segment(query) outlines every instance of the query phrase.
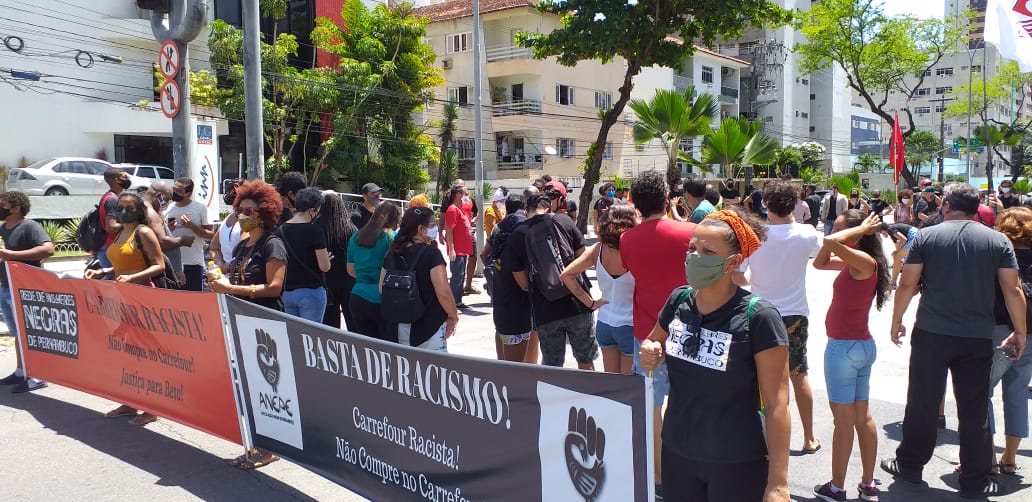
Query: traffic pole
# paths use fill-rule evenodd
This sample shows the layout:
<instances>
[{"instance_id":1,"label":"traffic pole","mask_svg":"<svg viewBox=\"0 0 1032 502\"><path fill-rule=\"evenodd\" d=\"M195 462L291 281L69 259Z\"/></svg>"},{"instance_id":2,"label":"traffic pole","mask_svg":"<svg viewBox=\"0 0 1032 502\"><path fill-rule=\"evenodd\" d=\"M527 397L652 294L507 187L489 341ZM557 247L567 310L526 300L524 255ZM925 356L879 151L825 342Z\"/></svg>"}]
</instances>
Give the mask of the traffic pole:
<instances>
[{"instance_id":1,"label":"traffic pole","mask_svg":"<svg viewBox=\"0 0 1032 502\"><path fill-rule=\"evenodd\" d=\"M241 4L244 36L243 45L243 59L245 75L245 135L246 143L247 179L264 179L264 126L262 100L262 63L260 47L259 0L243 0Z\"/></svg>"}]
</instances>

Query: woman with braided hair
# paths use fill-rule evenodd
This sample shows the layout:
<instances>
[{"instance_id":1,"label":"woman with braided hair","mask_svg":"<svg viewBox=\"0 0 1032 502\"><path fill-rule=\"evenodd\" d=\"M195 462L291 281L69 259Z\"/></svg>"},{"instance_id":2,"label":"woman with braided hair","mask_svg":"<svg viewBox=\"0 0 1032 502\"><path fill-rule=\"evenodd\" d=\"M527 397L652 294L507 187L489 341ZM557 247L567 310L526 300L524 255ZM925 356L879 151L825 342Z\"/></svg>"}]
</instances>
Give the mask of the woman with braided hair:
<instances>
[{"instance_id":1,"label":"woman with braided hair","mask_svg":"<svg viewBox=\"0 0 1032 502\"><path fill-rule=\"evenodd\" d=\"M788 410L788 335L777 309L733 283L732 276L742 262L756 251L765 237L764 226L751 216L727 209L710 213L694 230L685 262L685 275L689 286L674 289L660 313L659 320L640 348L641 367L650 371L666 359L671 389L663 430L662 462L664 499L680 501L789 501L787 483L790 425Z\"/></svg>"}]
</instances>

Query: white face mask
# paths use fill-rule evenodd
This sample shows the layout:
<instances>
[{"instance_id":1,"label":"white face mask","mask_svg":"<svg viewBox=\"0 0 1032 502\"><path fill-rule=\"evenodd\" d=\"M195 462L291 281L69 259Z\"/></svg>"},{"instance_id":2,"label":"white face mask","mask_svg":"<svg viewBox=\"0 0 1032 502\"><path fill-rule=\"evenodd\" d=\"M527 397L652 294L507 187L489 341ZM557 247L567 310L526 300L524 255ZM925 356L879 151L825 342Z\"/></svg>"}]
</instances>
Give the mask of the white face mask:
<instances>
[{"instance_id":1,"label":"white face mask","mask_svg":"<svg viewBox=\"0 0 1032 502\"><path fill-rule=\"evenodd\" d=\"M910 200L909 198L902 198L901 201L903 205L909 204Z\"/></svg>"},{"instance_id":2,"label":"white face mask","mask_svg":"<svg viewBox=\"0 0 1032 502\"><path fill-rule=\"evenodd\" d=\"M464 195L462 198L462 203L465 204L469 203L469 196Z\"/></svg>"},{"instance_id":3,"label":"white face mask","mask_svg":"<svg viewBox=\"0 0 1032 502\"><path fill-rule=\"evenodd\" d=\"M1001 187L1000 189L1001 193L1006 194L1008 194L1011 190L1011 188L1009 187Z\"/></svg>"}]
</instances>

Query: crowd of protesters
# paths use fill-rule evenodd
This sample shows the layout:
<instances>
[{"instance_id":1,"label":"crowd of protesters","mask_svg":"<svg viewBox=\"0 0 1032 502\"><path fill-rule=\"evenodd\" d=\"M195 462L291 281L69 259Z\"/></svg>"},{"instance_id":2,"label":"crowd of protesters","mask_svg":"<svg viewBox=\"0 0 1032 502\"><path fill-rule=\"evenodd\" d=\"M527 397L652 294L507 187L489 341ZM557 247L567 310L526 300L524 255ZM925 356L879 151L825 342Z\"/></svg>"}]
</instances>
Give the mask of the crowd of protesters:
<instances>
[{"instance_id":1,"label":"crowd of protesters","mask_svg":"<svg viewBox=\"0 0 1032 502\"><path fill-rule=\"evenodd\" d=\"M577 207L565 182L545 176L519 191L500 188L487 195L483 212L461 179L444 194L436 212L425 195L414 196L406 207L381 199L382 189L373 182L361 186L362 203L349 213L339 195L312 189L300 173L286 173L273 185L259 180L233 184L223 200L232 210L218 226L208 221L206 208L194 201L191 179L155 183L141 193L129 190L128 175L117 169L104 174L110 190L100 199L101 221L108 236L86 276L161 288L169 267L181 289L227 294L310 321L403 345L444 352L467 306L463 296L481 293L472 283L479 258L492 304L496 357L509 361L563 367L568 344L580 370L593 370L600 353L604 372L652 378L657 500L788 500L789 387L794 393L803 435L802 454L817 454L823 444L815 434L807 348L811 312L805 287L808 266L836 272L830 306L823 314L828 341L823 355L827 400L833 419L828 481L812 490L820 500L846 501L847 469L855 437L862 457L857 489L861 501L877 501L877 428L870 411L870 380L877 356L869 312L893 301L891 338L898 346L907 332L902 317L916 293L921 292L911 343L909 385L900 446L880 467L898 479L919 483L936 444L947 371L953 372L960 428L960 492L967 497L998 494L995 474L1014 474L1021 439L1029 435L1027 396L1032 360L1026 356L1029 309L1024 296L1032 279L1032 209L1023 206L1009 179L1000 184L999 195L982 193L963 182L936 186L929 180L899 192L897 201L883 200L881 191L841 193L834 183L825 194L784 177L740 192L732 178L712 186L695 177L671 188L657 170L640 172L627 191L604 182L588 216L598 240L592 243L575 222ZM1 260L38 265L53 253L53 244L38 222L28 219L29 199L19 192L0 193ZM997 460L992 445L990 395L1002 382L1005 449ZM418 309L397 313L391 294L400 273L412 278ZM47 385L19 368L0 382L24 393ZM277 459L270 452L254 449L234 464L254 469ZM158 418L122 404L106 416L129 416L139 426ZM5 274L0 274L0 308L6 320L14 318ZM487 230L483 248L477 249L475 229L480 216ZM207 241L213 265L205 277Z\"/></svg>"}]
</instances>

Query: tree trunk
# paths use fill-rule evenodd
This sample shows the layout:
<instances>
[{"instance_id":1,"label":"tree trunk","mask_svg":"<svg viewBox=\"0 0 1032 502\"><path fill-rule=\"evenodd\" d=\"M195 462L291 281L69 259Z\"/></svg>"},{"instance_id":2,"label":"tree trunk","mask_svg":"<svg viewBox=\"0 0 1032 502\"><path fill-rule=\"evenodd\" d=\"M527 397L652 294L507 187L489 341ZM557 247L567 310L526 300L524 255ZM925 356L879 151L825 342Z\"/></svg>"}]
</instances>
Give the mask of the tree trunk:
<instances>
[{"instance_id":1,"label":"tree trunk","mask_svg":"<svg viewBox=\"0 0 1032 502\"><path fill-rule=\"evenodd\" d=\"M672 148L672 152L668 159L666 177L670 192L678 191L680 189L681 181L681 175L680 170L677 165L677 157L674 148L680 147L676 145Z\"/></svg>"},{"instance_id":2,"label":"tree trunk","mask_svg":"<svg viewBox=\"0 0 1032 502\"><path fill-rule=\"evenodd\" d=\"M633 77L640 73L641 67L641 62L628 62L623 83L619 90L619 99L614 103L613 107L602 116L602 123L590 157L583 176L584 182L579 198L579 207L577 225L582 233L587 233L587 227L591 201L595 190L595 186L599 180L603 154L610 129L616 123L630 99L633 86Z\"/></svg>"},{"instance_id":3,"label":"tree trunk","mask_svg":"<svg viewBox=\"0 0 1032 502\"><path fill-rule=\"evenodd\" d=\"M747 191L751 185L754 174L754 166L750 165L745 167L745 173L742 194L742 198L743 200L752 193Z\"/></svg>"}]
</instances>

